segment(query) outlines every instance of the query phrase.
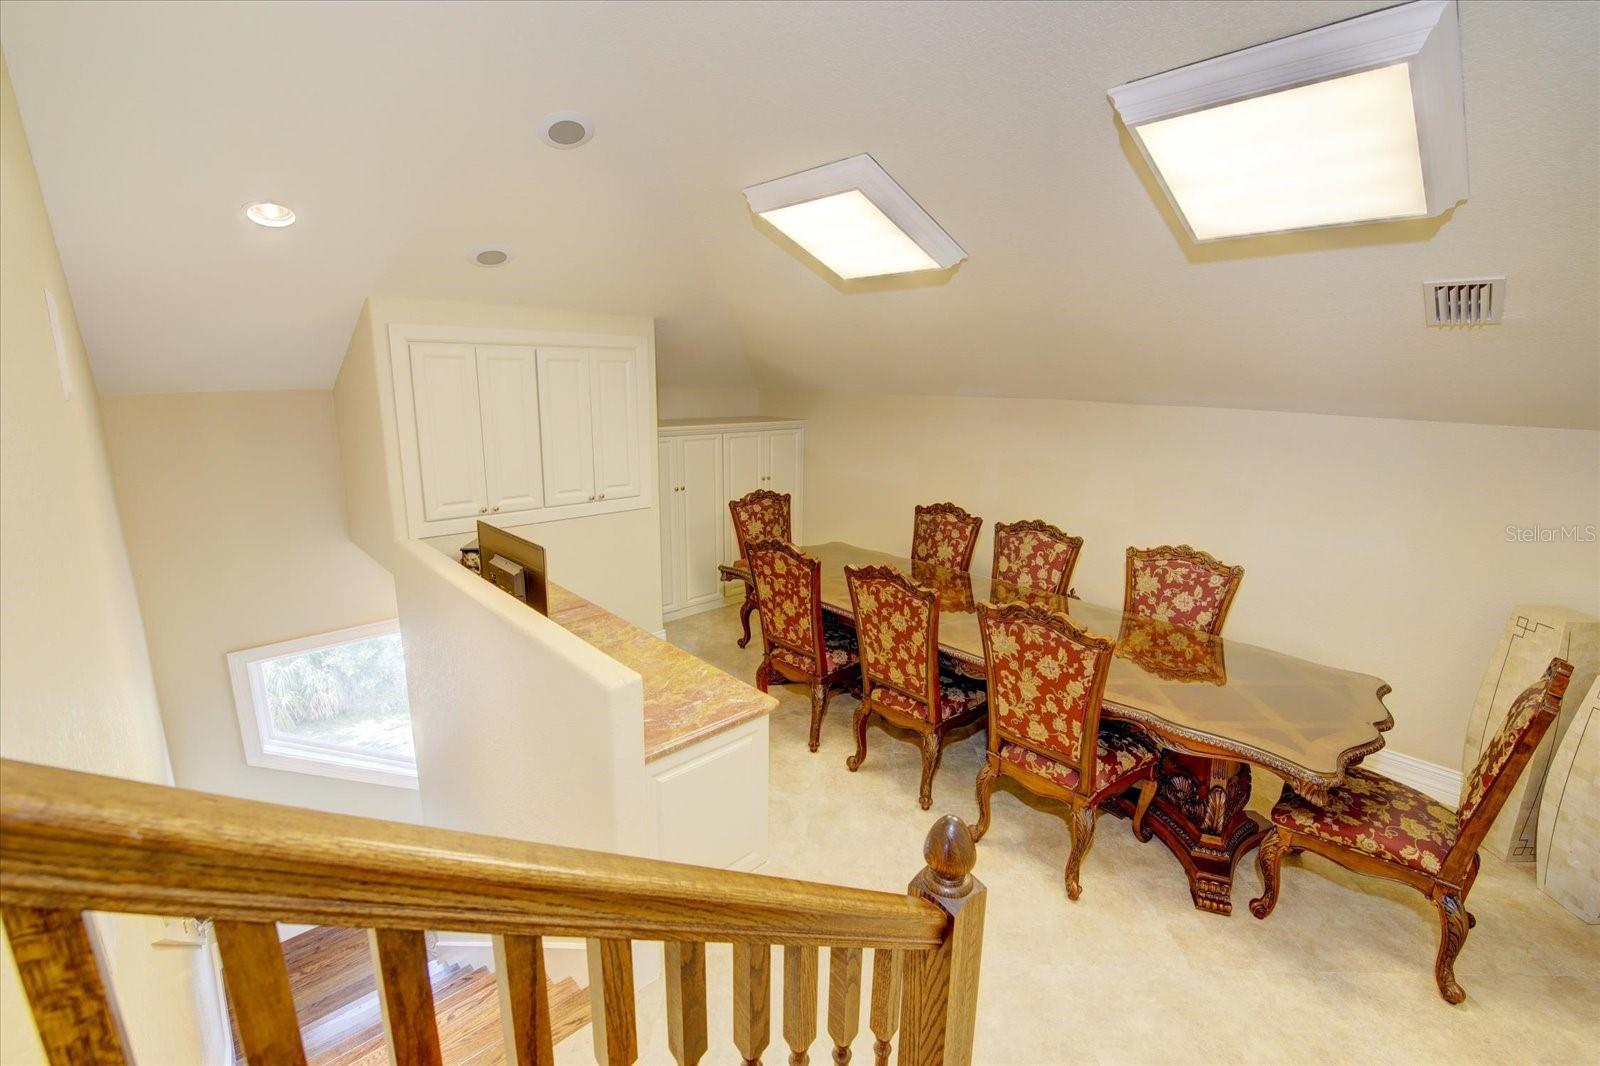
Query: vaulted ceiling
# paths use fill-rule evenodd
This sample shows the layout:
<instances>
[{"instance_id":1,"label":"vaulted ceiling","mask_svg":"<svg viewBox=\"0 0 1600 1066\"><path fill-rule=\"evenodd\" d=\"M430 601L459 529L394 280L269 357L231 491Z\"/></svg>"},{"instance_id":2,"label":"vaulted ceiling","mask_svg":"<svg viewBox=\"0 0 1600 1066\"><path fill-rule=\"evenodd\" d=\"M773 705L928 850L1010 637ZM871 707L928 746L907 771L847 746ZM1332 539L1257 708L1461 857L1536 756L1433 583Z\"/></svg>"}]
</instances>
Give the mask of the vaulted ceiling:
<instances>
[{"instance_id":1,"label":"vaulted ceiling","mask_svg":"<svg viewBox=\"0 0 1600 1066\"><path fill-rule=\"evenodd\" d=\"M1600 4L1461 3L1472 196L1446 218L1201 246L1186 241L1108 106L1104 90L1124 81L1385 5L1366 2L1209 3L69 4L8 0L0 14L2 40L96 374L107 392L327 386L333 380L363 297L375 292L656 315L660 380L1191 404L1531 425L1600 427ZM841 290L751 220L741 187L862 151L869 151L964 245L971 259L942 285ZM1505 273L1510 314L1502 325L1462 329L1424 327L1422 281ZM593 116L596 138L576 151L553 151L538 138L540 116L569 107ZM244 222L240 205L264 197L293 205L301 222L274 232ZM473 265L468 250L493 241L511 246L516 259L494 270Z\"/></svg>"}]
</instances>

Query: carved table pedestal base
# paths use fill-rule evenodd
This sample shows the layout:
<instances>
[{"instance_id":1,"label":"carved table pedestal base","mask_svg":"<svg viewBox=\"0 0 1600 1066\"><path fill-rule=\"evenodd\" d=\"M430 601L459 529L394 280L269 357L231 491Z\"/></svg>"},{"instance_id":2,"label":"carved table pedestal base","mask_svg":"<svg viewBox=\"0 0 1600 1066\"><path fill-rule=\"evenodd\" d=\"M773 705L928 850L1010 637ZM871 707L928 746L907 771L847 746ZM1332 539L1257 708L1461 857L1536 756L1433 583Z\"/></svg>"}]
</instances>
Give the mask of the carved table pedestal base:
<instances>
[{"instance_id":1,"label":"carved table pedestal base","mask_svg":"<svg viewBox=\"0 0 1600 1066\"><path fill-rule=\"evenodd\" d=\"M1249 765L1220 758L1185 754L1169 750L1162 753L1157 794L1146 817L1145 826L1173 852L1185 869L1196 908L1221 915L1230 915L1233 872L1240 858L1258 845L1269 826L1262 817L1246 810L1251 788L1251 771ZM1133 802L1120 798L1106 805L1120 813L1131 814Z\"/></svg>"}]
</instances>

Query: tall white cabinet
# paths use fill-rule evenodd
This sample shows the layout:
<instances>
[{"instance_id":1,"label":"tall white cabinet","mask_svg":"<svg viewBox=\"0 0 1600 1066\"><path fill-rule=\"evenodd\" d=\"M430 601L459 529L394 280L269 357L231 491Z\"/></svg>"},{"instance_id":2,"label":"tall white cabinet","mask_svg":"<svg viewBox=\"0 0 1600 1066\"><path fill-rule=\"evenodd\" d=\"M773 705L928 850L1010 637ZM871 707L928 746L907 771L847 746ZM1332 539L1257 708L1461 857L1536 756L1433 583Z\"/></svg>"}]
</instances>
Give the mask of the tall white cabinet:
<instances>
[{"instance_id":1,"label":"tall white cabinet","mask_svg":"<svg viewBox=\"0 0 1600 1066\"><path fill-rule=\"evenodd\" d=\"M686 419L661 421L658 430L657 464L661 499L662 612L668 620L720 606L729 587L720 581L716 567L737 557L737 544L727 503L760 488L791 495L793 536L799 542L802 531L804 426L801 422L771 418L748 417L722 420Z\"/></svg>"},{"instance_id":2,"label":"tall white cabinet","mask_svg":"<svg viewBox=\"0 0 1600 1066\"><path fill-rule=\"evenodd\" d=\"M417 538L470 531L481 516L527 523L650 506L654 499L648 445L653 427L653 373L648 338L532 334L506 331L395 326L390 334L396 414L410 533Z\"/></svg>"}]
</instances>

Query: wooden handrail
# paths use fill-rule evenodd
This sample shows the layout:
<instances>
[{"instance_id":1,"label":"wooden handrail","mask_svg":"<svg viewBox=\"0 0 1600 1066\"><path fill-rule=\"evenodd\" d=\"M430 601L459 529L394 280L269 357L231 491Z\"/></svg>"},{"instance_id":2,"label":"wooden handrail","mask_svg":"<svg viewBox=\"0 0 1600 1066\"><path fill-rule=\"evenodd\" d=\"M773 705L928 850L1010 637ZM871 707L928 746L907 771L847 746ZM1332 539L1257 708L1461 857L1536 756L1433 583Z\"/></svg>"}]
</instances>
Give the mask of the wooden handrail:
<instances>
[{"instance_id":1,"label":"wooden handrail","mask_svg":"<svg viewBox=\"0 0 1600 1066\"><path fill-rule=\"evenodd\" d=\"M924 948L939 945L948 920L935 905L902 895L519 841L268 804L0 759L0 902L24 906L190 915L236 920L405 928L584 937L811 944L871 948Z\"/></svg>"},{"instance_id":2,"label":"wooden handrail","mask_svg":"<svg viewBox=\"0 0 1600 1066\"><path fill-rule=\"evenodd\" d=\"M771 1039L772 951L782 946L782 1034L793 1064L807 1064L823 1004L835 1063L848 1063L860 1023L864 948L873 950L870 1019L876 1064L885 1066L897 1030L900 1066L968 1066L971 1061L986 890L970 873L977 858L969 829L952 815L937 821L924 842L925 865L902 895L721 870L303 810L0 759L0 916L50 1062L127 1064L128 1040L104 976L89 910L212 918L240 1048L251 1066L304 1066L306 1058L276 921L368 928L390 1059L399 1066L440 1066L441 1052L424 932L443 928L493 936L508 1063L543 1066L554 1061L542 937L552 934L587 938L596 1056L608 1066L628 1066L638 1058L632 940L664 942L669 1047L680 1066L694 1066L708 1050L705 942L732 943L733 1042L745 1064L758 1064ZM827 997L819 1001L820 951L828 946Z\"/></svg>"}]
</instances>

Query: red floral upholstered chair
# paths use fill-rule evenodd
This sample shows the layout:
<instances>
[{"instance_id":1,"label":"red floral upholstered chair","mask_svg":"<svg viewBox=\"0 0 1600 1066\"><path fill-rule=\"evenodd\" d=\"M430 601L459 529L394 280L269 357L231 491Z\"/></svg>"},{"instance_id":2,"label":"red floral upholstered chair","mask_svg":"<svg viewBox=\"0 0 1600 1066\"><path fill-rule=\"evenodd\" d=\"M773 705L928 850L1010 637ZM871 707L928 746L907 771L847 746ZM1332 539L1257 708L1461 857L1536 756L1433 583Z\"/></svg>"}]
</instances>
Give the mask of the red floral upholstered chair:
<instances>
[{"instance_id":1,"label":"red floral upholstered chair","mask_svg":"<svg viewBox=\"0 0 1600 1066\"><path fill-rule=\"evenodd\" d=\"M916 584L892 567L883 566L849 567L845 571L854 612L861 664L863 697L854 719L856 753L847 760L847 768L854 773L865 760L868 719L873 714L920 735L923 762L919 798L922 809L930 809L932 781L948 734L954 729L980 721L985 697L983 682L965 678L942 666L938 654L939 592Z\"/></svg>"},{"instance_id":2,"label":"red floral upholstered chair","mask_svg":"<svg viewBox=\"0 0 1600 1066\"><path fill-rule=\"evenodd\" d=\"M1082 630L1068 616L1034 605L982 603L978 613L987 666L989 715L988 753L976 783L980 814L973 838L981 838L990 824L990 796L997 777L1009 776L1034 793L1069 803L1071 844L1065 871L1066 891L1072 901L1080 896L1079 869L1092 843L1099 804L1138 785L1139 795L1133 818L1135 835L1142 835L1143 820L1156 790L1157 751L1141 734L1118 723L1101 723L1102 697L1115 642Z\"/></svg>"},{"instance_id":3,"label":"red floral upholstered chair","mask_svg":"<svg viewBox=\"0 0 1600 1066\"><path fill-rule=\"evenodd\" d=\"M930 563L943 569L969 571L982 521L951 502L916 506L911 557L913 561Z\"/></svg>"},{"instance_id":4,"label":"red floral upholstered chair","mask_svg":"<svg viewBox=\"0 0 1600 1066\"><path fill-rule=\"evenodd\" d=\"M1071 576L1083 544L1083 538L1068 535L1056 527L1040 520L997 524L994 529L994 557L992 575L993 579L1018 587L1064 595L1068 592Z\"/></svg>"},{"instance_id":5,"label":"red floral upholstered chair","mask_svg":"<svg viewBox=\"0 0 1600 1066\"><path fill-rule=\"evenodd\" d=\"M821 564L784 541L770 539L749 543L747 557L756 590L765 650L756 678L757 687L765 692L774 673L786 681L809 685L811 698L810 751L818 751L822 719L833 690L854 685L860 672L854 632L847 623L822 614L820 586Z\"/></svg>"},{"instance_id":6,"label":"red floral upholstered chair","mask_svg":"<svg viewBox=\"0 0 1600 1066\"><path fill-rule=\"evenodd\" d=\"M773 539L792 542L791 519L791 496L766 490L756 490L739 499L730 501L729 506L736 537L739 559L748 560L747 546L761 540ZM746 647L751 639L750 615L757 608L753 583L746 583L746 592L739 616L744 632L736 644L741 648Z\"/></svg>"},{"instance_id":7,"label":"red floral upholstered chair","mask_svg":"<svg viewBox=\"0 0 1600 1066\"><path fill-rule=\"evenodd\" d=\"M1144 549L1128 548L1124 613L1214 634L1220 633L1244 572L1241 566L1227 566L1209 554L1184 545Z\"/></svg>"},{"instance_id":8,"label":"red floral upholstered chair","mask_svg":"<svg viewBox=\"0 0 1600 1066\"><path fill-rule=\"evenodd\" d=\"M1358 766L1349 771L1344 787L1331 791L1327 804L1317 807L1286 788L1270 815L1274 827L1262 841L1258 859L1264 894L1250 903L1252 913L1263 920L1272 912L1278 899L1282 856L1302 850L1312 851L1354 871L1398 881L1421 891L1435 904L1441 922L1441 935L1435 963L1435 979L1442 998L1455 1005L1466 997L1453 972L1454 962L1476 920L1463 906L1479 869L1478 847L1558 711L1573 669L1568 662L1553 658L1542 680L1522 692L1465 784L1460 808L1452 811L1416 790Z\"/></svg>"}]
</instances>

